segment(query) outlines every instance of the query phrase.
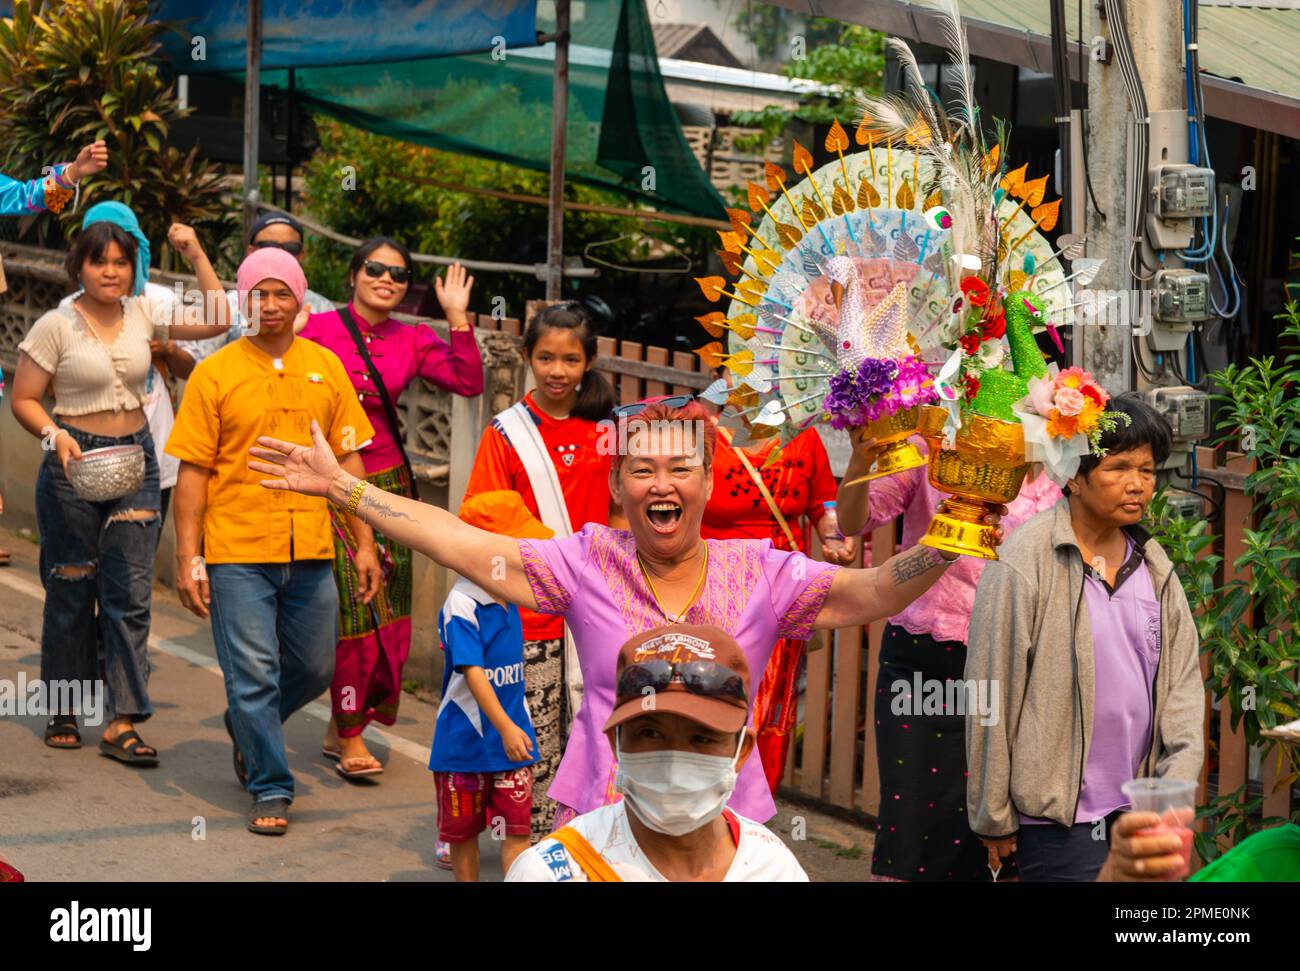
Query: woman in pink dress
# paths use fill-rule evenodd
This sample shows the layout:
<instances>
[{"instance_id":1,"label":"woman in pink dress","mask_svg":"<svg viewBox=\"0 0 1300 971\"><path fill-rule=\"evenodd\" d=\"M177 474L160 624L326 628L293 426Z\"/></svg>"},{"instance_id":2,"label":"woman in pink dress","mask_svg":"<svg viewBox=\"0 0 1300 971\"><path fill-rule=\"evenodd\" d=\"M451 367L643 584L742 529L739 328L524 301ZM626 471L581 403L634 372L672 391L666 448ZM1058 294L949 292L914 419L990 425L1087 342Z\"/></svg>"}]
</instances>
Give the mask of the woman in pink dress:
<instances>
[{"instance_id":1,"label":"woman in pink dress","mask_svg":"<svg viewBox=\"0 0 1300 971\"><path fill-rule=\"evenodd\" d=\"M327 347L341 359L376 434L360 451L368 481L379 489L413 499L417 498L409 462L399 436L393 404L416 376L455 393L471 397L483 391L483 370L480 352L466 312L473 280L458 263L435 281L436 292L451 327L449 346L428 326L403 324L390 316L408 291L413 265L408 250L396 240L379 237L359 245L349 266L354 298L342 309L311 315L299 336ZM388 726L395 722L401 691L401 672L409 652L412 579L411 550L376 531L375 542L384 572L384 585L368 605L360 600L354 561L356 546L343 517L334 515L335 575L339 590L340 633L331 692L332 716L323 744L324 755L338 760L337 771L347 779L378 774L384 769L366 748L360 734L372 719Z\"/></svg>"},{"instance_id":2,"label":"woman in pink dress","mask_svg":"<svg viewBox=\"0 0 1300 971\"><path fill-rule=\"evenodd\" d=\"M555 825L617 799L614 756L600 729L613 708L615 659L622 644L633 634L678 622L717 625L739 641L753 670L763 670L779 637L807 638L813 630L861 625L897 612L929 588L954 558L924 546L907 550L876 569L850 569L810 560L800 552L776 550L770 540L703 540L699 530L712 485L711 465L717 431L702 405L685 396L618 407L601 445L612 453L611 492L624 511L630 530L587 524L578 535L547 541L518 540L474 529L449 512L382 492L341 470L323 436L311 448L264 437L251 452L250 469L269 475L264 487L323 496L487 590L493 596L530 609L564 616L573 633L584 680L584 697L550 795L565 806ZM760 822L772 818L776 808L758 760L748 760L729 803L739 813Z\"/></svg>"},{"instance_id":3,"label":"woman in pink dress","mask_svg":"<svg viewBox=\"0 0 1300 971\"><path fill-rule=\"evenodd\" d=\"M872 861L873 879L891 881L989 881L988 853L967 823L965 725L963 712L925 708L926 686L943 685L946 700L948 682L963 683L968 625L977 584L986 561L964 556L926 593L890 619L882 638L873 715L882 798ZM917 543L944 496L929 484L924 466L865 483L841 485L836 506L841 530L847 535L864 534L902 515L902 543ZM1017 497L1009 504L1001 525L1007 533L1060 499L1061 491L1044 473L1027 479ZM873 459L868 450L856 451L843 479L850 484L867 471ZM929 446L918 436L911 440L924 455ZM915 684L922 684L922 697L915 697Z\"/></svg>"}]
</instances>

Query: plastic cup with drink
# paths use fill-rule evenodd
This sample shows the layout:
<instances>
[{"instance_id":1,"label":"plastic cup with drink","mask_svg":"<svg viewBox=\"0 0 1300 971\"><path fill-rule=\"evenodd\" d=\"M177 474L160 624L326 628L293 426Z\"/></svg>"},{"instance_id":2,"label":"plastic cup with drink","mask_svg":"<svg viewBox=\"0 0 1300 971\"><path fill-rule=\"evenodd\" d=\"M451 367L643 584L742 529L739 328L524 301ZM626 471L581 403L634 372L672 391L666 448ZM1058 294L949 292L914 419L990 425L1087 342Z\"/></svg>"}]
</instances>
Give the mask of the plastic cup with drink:
<instances>
[{"instance_id":1,"label":"plastic cup with drink","mask_svg":"<svg viewBox=\"0 0 1300 971\"><path fill-rule=\"evenodd\" d=\"M1130 802L1134 812L1149 812L1157 814L1161 820L1160 825L1139 831L1138 835L1153 835L1168 832L1180 837L1183 866L1180 872L1170 875L1180 879L1189 873L1193 834L1191 824L1194 818L1196 785L1195 781L1164 778L1140 778L1123 783L1121 789Z\"/></svg>"}]
</instances>

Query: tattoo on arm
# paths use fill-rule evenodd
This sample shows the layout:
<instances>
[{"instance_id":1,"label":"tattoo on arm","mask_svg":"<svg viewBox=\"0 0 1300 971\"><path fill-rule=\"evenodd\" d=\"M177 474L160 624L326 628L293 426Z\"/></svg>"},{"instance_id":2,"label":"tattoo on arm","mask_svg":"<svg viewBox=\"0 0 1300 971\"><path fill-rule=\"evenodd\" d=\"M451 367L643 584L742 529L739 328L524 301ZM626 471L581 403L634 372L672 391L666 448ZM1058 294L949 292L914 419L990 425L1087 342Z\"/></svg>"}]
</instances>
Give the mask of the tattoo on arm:
<instances>
[{"instance_id":1,"label":"tattoo on arm","mask_svg":"<svg viewBox=\"0 0 1300 971\"><path fill-rule=\"evenodd\" d=\"M404 519L418 525L418 520L406 513L391 507L381 498L386 495L385 491L372 487L363 494L358 505L358 511L371 511L378 517L382 519Z\"/></svg>"},{"instance_id":2,"label":"tattoo on arm","mask_svg":"<svg viewBox=\"0 0 1300 971\"><path fill-rule=\"evenodd\" d=\"M896 586L902 585L938 566L947 565L951 562L936 551L927 547L919 547L909 553L894 559L891 563L892 576Z\"/></svg>"}]
</instances>

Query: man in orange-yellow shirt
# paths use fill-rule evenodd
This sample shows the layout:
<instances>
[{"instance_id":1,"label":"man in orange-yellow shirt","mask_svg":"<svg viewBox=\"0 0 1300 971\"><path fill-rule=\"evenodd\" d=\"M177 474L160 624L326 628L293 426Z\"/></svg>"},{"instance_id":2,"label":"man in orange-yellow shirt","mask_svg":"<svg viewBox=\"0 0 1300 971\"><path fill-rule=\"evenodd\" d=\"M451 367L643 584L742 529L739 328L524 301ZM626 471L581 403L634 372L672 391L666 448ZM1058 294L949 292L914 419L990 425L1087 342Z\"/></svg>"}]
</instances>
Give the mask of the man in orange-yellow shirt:
<instances>
[{"instance_id":1,"label":"man in orange-yellow shirt","mask_svg":"<svg viewBox=\"0 0 1300 971\"><path fill-rule=\"evenodd\" d=\"M182 461L173 506L177 537L177 584L182 604L200 617L210 616L227 695L226 727L235 746L235 772L254 800L246 824L253 833L276 835L286 832L295 783L285 755L283 723L296 711L330 687L338 622L337 590L333 577L332 528L348 528L357 538L358 598L368 603L378 589L380 576L371 527L348 515L334 525L325 499L269 492L258 485L261 476L247 469L248 450L263 434L308 445L312 420L323 429L343 467L359 476L365 474L358 451L375 433L337 356L319 345L295 338L293 325L305 298L306 280L297 261L280 249L257 250L242 262L237 275L240 307L253 323L247 334L201 362L189 380L166 451Z\"/></svg>"}]
</instances>

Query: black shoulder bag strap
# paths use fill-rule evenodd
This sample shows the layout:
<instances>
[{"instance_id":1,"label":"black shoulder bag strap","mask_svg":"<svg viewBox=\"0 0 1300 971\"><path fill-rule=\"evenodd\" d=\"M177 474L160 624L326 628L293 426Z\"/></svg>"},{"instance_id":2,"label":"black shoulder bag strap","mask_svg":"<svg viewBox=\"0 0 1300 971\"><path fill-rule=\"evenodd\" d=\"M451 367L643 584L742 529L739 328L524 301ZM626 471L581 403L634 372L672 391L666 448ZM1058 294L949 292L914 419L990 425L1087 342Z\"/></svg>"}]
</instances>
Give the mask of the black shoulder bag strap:
<instances>
[{"instance_id":1,"label":"black shoulder bag strap","mask_svg":"<svg viewBox=\"0 0 1300 971\"><path fill-rule=\"evenodd\" d=\"M409 477L413 496L418 499L418 491L414 474L404 444L396 410L392 399L368 351L366 343L347 305L338 308L339 316L347 329L368 371L373 385L380 398L394 439L401 455Z\"/></svg>"}]
</instances>

